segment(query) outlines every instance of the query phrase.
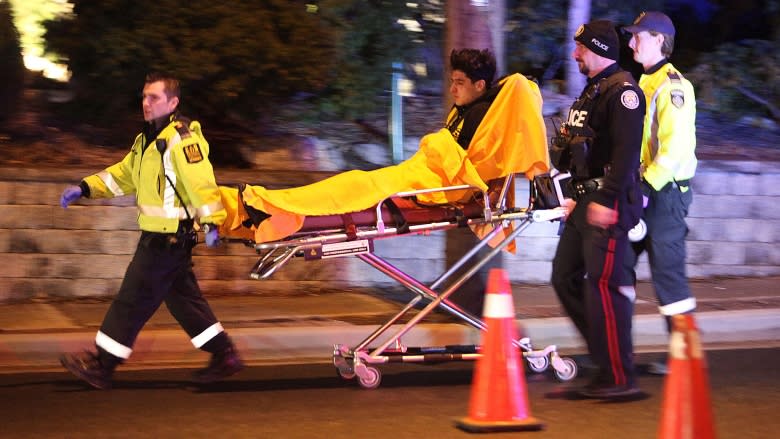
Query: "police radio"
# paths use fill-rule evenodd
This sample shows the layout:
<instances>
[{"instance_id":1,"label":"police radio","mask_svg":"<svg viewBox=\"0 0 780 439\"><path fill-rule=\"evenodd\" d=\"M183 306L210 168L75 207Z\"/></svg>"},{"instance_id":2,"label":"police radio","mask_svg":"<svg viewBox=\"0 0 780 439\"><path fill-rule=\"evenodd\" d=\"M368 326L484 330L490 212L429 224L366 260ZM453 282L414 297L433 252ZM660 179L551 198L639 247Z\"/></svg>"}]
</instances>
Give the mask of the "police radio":
<instances>
[{"instance_id":1,"label":"police radio","mask_svg":"<svg viewBox=\"0 0 780 439\"><path fill-rule=\"evenodd\" d=\"M568 171L571 163L571 156L569 148L568 137L565 133L566 128L560 119L556 118L550 118L554 128L555 134L550 140L550 158L551 162L556 169L563 171Z\"/></svg>"},{"instance_id":2,"label":"police radio","mask_svg":"<svg viewBox=\"0 0 780 439\"><path fill-rule=\"evenodd\" d=\"M167 148L167 143L165 139L156 139L155 142L155 146L158 151L160 154L162 156Z\"/></svg>"},{"instance_id":3,"label":"police radio","mask_svg":"<svg viewBox=\"0 0 780 439\"><path fill-rule=\"evenodd\" d=\"M586 179L590 178L590 172L588 166L588 157L593 136L589 135L591 131L589 127L577 125L573 125L569 122L561 123L559 118L557 127L554 119L552 119L556 134L551 138L550 155L551 162L556 169L562 172L568 172L573 177L577 179ZM570 116L571 121L574 116Z\"/></svg>"}]
</instances>

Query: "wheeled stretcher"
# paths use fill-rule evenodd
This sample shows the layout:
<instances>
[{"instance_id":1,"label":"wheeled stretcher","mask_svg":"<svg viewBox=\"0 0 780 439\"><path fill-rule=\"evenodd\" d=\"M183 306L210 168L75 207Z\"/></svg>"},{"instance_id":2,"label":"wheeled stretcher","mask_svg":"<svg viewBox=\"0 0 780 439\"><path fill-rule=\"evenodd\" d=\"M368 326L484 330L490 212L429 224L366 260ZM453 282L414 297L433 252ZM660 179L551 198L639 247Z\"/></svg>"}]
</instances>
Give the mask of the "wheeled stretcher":
<instances>
[{"instance_id":1,"label":"wheeled stretcher","mask_svg":"<svg viewBox=\"0 0 780 439\"><path fill-rule=\"evenodd\" d=\"M333 362L341 376L348 379L357 377L361 387L374 388L380 384L381 374L375 365L392 362L439 362L451 360L472 360L480 357L480 346L405 347L401 338L420 321L439 308L481 330L486 328L481 319L461 309L448 298L498 252L514 249L514 239L534 222L555 220L565 216L562 208L535 209L530 201L526 208L514 208L514 175L523 175L528 181L549 171L546 130L541 114L542 100L537 85L518 73L500 80L494 99L467 148L462 148L446 128L422 138L418 152L400 164L371 171L349 171L307 186L280 190L270 190L261 186L221 187L223 203L229 215L220 229L220 236L243 240L261 255L251 271L251 278L266 279L294 258L318 259L334 257L357 257L413 292L415 296L400 311L354 347L338 344L334 347ZM482 240L430 285L423 284L373 252L373 241L412 234L425 234L458 227L470 227ZM538 350L525 338L514 342L523 353L531 370L542 372L552 365L558 379L568 380L576 376L577 366L573 360L559 357L555 345ZM423 307L398 329L397 324L410 310ZM493 247L480 258L476 254L487 245Z\"/></svg>"},{"instance_id":2,"label":"wheeled stretcher","mask_svg":"<svg viewBox=\"0 0 780 439\"><path fill-rule=\"evenodd\" d=\"M475 345L434 347L406 347L401 338L417 324L437 308L442 309L477 329L487 329L481 319L461 309L447 298L494 256L503 250L532 223L559 219L565 214L561 208L542 210L531 208L507 208L505 203L514 175L510 175L505 180L500 192L491 205L489 193L480 190L470 203L424 206L415 201L415 196L436 191L459 191L476 189L466 185L402 192L383 200L373 208L345 215L307 217L300 231L280 241L258 243L248 242L261 256L250 272L253 279L266 279L294 258L317 259L333 257L357 257L416 294L400 311L353 348L340 343L334 346L333 363L341 377L347 379L357 378L362 387L372 389L380 385L381 373L375 365L393 362L440 362L456 360L473 360L480 357L480 347ZM373 252L373 240L451 229L456 227L481 227L485 229L484 236L479 243L430 285L425 285ZM570 358L560 357L555 345L536 350L528 337L514 341L532 371L542 373L551 365L557 378L566 382L577 375L577 363ZM474 258L480 249L503 232L505 237L481 259ZM422 301L429 302L398 329L396 324ZM462 266L466 271L439 294L435 291L453 276Z\"/></svg>"}]
</instances>

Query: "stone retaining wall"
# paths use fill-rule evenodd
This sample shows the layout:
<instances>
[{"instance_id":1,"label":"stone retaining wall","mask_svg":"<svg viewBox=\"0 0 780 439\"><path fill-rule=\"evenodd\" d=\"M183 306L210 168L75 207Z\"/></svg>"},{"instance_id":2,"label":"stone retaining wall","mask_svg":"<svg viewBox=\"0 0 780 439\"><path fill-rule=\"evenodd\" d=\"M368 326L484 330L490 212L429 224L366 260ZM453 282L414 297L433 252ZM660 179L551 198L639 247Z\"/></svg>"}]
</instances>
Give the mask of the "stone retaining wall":
<instances>
[{"instance_id":1,"label":"stone retaining wall","mask_svg":"<svg viewBox=\"0 0 780 439\"><path fill-rule=\"evenodd\" d=\"M66 210L59 207L58 200L64 186L88 174L90 170L5 169L0 169L0 284L0 302L56 298L112 296L116 291L135 247L139 233L132 199L100 200L83 200ZM689 254L687 267L690 277L703 277L780 275L780 209L774 210L780 203L780 165L773 163L713 161L703 162L692 184L695 195L688 221L691 230L687 242ZM205 294L294 294L301 291L349 287L380 287L397 284L355 257L308 262L292 260L269 280L249 280L248 274L258 257L253 250L240 244L228 244L214 250L199 246L195 249L195 268ZM440 232L428 236L399 237L375 242L375 252L419 280L431 282L444 271L444 239ZM504 265L514 283L548 283L551 263L557 242L557 223L538 223L529 227L519 238L517 255L504 255ZM262 182L270 186L285 187L309 183L325 177L328 173L306 173L217 171L219 183ZM518 184L518 200L527 200L527 184ZM642 280L649 276L644 257L640 262L639 275Z\"/></svg>"}]
</instances>

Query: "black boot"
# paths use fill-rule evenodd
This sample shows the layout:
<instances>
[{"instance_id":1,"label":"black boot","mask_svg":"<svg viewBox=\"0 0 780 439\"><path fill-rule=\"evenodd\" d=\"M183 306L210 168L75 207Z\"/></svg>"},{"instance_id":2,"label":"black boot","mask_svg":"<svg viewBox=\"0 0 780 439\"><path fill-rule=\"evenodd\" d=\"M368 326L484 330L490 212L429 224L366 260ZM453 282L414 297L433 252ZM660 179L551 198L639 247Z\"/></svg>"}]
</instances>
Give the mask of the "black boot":
<instances>
[{"instance_id":1,"label":"black boot","mask_svg":"<svg viewBox=\"0 0 780 439\"><path fill-rule=\"evenodd\" d=\"M244 369L244 365L239 356L234 346L231 345L223 350L212 354L209 364L205 368L195 371L193 375L193 380L198 383L211 383L226 378L235 374Z\"/></svg>"},{"instance_id":2,"label":"black boot","mask_svg":"<svg viewBox=\"0 0 780 439\"><path fill-rule=\"evenodd\" d=\"M104 366L100 360L98 354L88 351L78 354L65 354L60 357L60 361L63 366L75 376L91 385L93 387L99 389L111 389L113 368Z\"/></svg>"}]
</instances>

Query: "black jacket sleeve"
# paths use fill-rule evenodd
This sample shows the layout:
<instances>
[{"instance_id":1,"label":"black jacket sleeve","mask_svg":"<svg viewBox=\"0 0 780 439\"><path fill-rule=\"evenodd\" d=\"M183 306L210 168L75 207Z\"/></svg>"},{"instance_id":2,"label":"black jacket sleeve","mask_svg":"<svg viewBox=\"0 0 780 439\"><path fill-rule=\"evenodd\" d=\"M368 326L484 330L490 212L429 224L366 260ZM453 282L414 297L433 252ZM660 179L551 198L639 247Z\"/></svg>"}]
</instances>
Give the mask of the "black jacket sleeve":
<instances>
[{"instance_id":1,"label":"black jacket sleeve","mask_svg":"<svg viewBox=\"0 0 780 439\"><path fill-rule=\"evenodd\" d=\"M607 103L607 129L611 140L610 151L610 171L605 177L604 185L595 193L594 201L604 206L615 209L621 193L625 192L637 184L640 154L642 141L645 110L645 102L644 95L640 89L634 85L624 84L619 90L611 95Z\"/></svg>"}]
</instances>

